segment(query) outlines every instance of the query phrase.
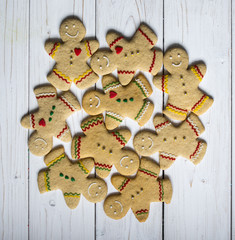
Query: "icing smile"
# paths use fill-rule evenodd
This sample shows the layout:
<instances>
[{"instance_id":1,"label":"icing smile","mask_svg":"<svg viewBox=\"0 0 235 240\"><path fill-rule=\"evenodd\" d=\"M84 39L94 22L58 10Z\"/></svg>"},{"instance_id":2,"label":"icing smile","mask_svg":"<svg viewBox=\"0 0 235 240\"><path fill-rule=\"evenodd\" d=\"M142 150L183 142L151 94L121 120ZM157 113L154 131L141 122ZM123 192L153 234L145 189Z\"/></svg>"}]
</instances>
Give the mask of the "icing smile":
<instances>
[{"instance_id":1,"label":"icing smile","mask_svg":"<svg viewBox=\"0 0 235 240\"><path fill-rule=\"evenodd\" d=\"M70 37L72 38L76 38L78 36L79 32L78 30L77 33L74 35L72 35L66 32L65 34Z\"/></svg>"},{"instance_id":2,"label":"icing smile","mask_svg":"<svg viewBox=\"0 0 235 240\"><path fill-rule=\"evenodd\" d=\"M97 96L94 97L98 100L97 106L96 104L96 108L98 108L100 105L100 98Z\"/></svg>"},{"instance_id":3,"label":"icing smile","mask_svg":"<svg viewBox=\"0 0 235 240\"><path fill-rule=\"evenodd\" d=\"M180 63L176 64L177 63L172 63L173 66L178 67L182 64L181 60Z\"/></svg>"}]
</instances>

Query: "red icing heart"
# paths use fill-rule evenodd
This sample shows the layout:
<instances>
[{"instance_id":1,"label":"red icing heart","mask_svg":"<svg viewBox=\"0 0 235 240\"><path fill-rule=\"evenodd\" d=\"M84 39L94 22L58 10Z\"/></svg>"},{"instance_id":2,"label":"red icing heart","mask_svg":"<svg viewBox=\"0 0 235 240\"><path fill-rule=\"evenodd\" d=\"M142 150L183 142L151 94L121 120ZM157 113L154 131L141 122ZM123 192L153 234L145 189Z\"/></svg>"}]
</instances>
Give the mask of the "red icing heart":
<instances>
[{"instance_id":1,"label":"red icing heart","mask_svg":"<svg viewBox=\"0 0 235 240\"><path fill-rule=\"evenodd\" d=\"M123 49L123 47L118 46L114 48L116 49L115 50L117 54L121 53Z\"/></svg>"},{"instance_id":2,"label":"red icing heart","mask_svg":"<svg viewBox=\"0 0 235 240\"><path fill-rule=\"evenodd\" d=\"M77 57L78 56L79 56L82 50L80 49L82 48L75 48L74 51Z\"/></svg>"},{"instance_id":3,"label":"red icing heart","mask_svg":"<svg viewBox=\"0 0 235 240\"><path fill-rule=\"evenodd\" d=\"M46 123L44 119L43 118L39 121L39 125L45 127L46 125Z\"/></svg>"},{"instance_id":4,"label":"red icing heart","mask_svg":"<svg viewBox=\"0 0 235 240\"><path fill-rule=\"evenodd\" d=\"M110 91L109 93L109 97L112 98L116 97L117 95L117 93L113 91Z\"/></svg>"}]
</instances>

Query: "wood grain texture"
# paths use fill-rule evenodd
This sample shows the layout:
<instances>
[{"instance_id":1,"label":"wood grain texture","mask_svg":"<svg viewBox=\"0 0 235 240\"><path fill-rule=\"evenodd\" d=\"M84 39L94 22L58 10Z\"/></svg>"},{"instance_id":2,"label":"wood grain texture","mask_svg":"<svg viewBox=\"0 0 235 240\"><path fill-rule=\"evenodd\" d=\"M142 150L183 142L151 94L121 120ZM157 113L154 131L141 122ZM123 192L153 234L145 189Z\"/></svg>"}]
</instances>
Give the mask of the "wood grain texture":
<instances>
[{"instance_id":1,"label":"wood grain texture","mask_svg":"<svg viewBox=\"0 0 235 240\"><path fill-rule=\"evenodd\" d=\"M94 225L95 221L94 204L89 202L82 196L78 207L74 210L69 209L66 205L61 191L55 191L44 194L40 194L37 185L37 175L39 170L45 167L43 159L30 154L30 186L29 207L30 211L29 218L29 235L31 239L94 239ZM66 17L72 15L78 16L83 22L87 30L87 36L95 36L95 0L81 1L65 1L51 0L49 1L30 1L30 8L30 86L29 90L30 96L30 109L34 109L37 105L35 97L32 89L39 84L49 83L46 78L47 74L51 69L55 63L47 54L44 48L44 43L47 38L59 38L59 27L62 20ZM80 131L80 123L85 114L80 112L76 112L67 121L73 135ZM54 145L62 145L66 148L66 153L71 158L71 143L64 143L54 138ZM81 104L82 91L76 88L76 86L72 86L71 90L78 98Z\"/></svg>"},{"instance_id":2,"label":"wood grain texture","mask_svg":"<svg viewBox=\"0 0 235 240\"><path fill-rule=\"evenodd\" d=\"M230 185L231 181L231 57L230 53L231 49L231 1L216 0L212 1L190 1L179 0L175 1L167 0L164 3L164 48L166 49L172 44L177 43L183 45L188 52L190 63L200 60L204 61L207 66L207 71L200 87L213 97L215 101L213 105L204 115L200 116L206 130L200 137L206 140L208 144L206 155L200 164L196 167L188 161L179 158L174 165L164 173L171 175L174 190L172 203L165 207L164 223L165 229L164 233L165 239L230 239L231 235L231 189Z\"/></svg>"},{"instance_id":3,"label":"wood grain texture","mask_svg":"<svg viewBox=\"0 0 235 240\"><path fill-rule=\"evenodd\" d=\"M0 239L28 239L28 162L27 139L27 131L20 126L20 121L23 114L27 112L28 98L28 34L29 6L28 1L24 0L20 3L15 0L10 0L6 1L0 1L0 54L0 70L1 74L0 101L0 183Z\"/></svg>"},{"instance_id":4,"label":"wood grain texture","mask_svg":"<svg viewBox=\"0 0 235 240\"><path fill-rule=\"evenodd\" d=\"M108 30L112 29L121 32L127 37L131 37L137 29L141 21L144 22L150 26L154 30L158 37L157 47L163 48L163 6L161 0L137 1L132 0L128 1L123 0L113 1L109 1L97 0L96 11L96 35L100 43L101 47L108 47L105 37ZM162 229L162 203L152 203L151 205L149 217L145 223L139 223L130 209L127 215L122 219L117 221L107 217L103 210L103 205L97 203L96 214L96 239L161 239ZM155 104L155 107L153 116L143 128L154 129L152 120L154 115L162 109L162 100L161 93L154 88L154 92L150 98ZM132 133L132 137L126 146L133 148L133 136L141 129L136 122L126 118L122 124L130 129ZM106 179L108 183L109 193L116 192L116 191L110 182L110 177L117 171L113 169L109 177ZM144 73L152 85L152 77L149 73ZM101 89L102 86L100 81L96 86ZM157 160L157 154L154 154L153 159ZM115 74L117 76L116 71Z\"/></svg>"}]
</instances>

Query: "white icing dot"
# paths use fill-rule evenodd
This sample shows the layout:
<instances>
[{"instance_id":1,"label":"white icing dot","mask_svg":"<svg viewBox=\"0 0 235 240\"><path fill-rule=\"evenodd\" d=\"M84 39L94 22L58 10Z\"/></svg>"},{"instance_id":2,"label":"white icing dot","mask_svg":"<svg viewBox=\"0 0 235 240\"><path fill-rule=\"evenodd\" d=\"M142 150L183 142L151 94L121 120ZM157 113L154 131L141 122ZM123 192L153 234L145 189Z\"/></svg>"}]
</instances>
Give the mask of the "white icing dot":
<instances>
[{"instance_id":1,"label":"white icing dot","mask_svg":"<svg viewBox=\"0 0 235 240\"><path fill-rule=\"evenodd\" d=\"M142 138L142 141L144 141L144 138Z\"/></svg>"},{"instance_id":2,"label":"white icing dot","mask_svg":"<svg viewBox=\"0 0 235 240\"><path fill-rule=\"evenodd\" d=\"M66 24L65 28L68 29L68 26Z\"/></svg>"},{"instance_id":3,"label":"white icing dot","mask_svg":"<svg viewBox=\"0 0 235 240\"><path fill-rule=\"evenodd\" d=\"M144 146L142 146L142 149L144 149Z\"/></svg>"},{"instance_id":4,"label":"white icing dot","mask_svg":"<svg viewBox=\"0 0 235 240\"><path fill-rule=\"evenodd\" d=\"M74 23L73 28L75 28L75 24Z\"/></svg>"},{"instance_id":5,"label":"white icing dot","mask_svg":"<svg viewBox=\"0 0 235 240\"><path fill-rule=\"evenodd\" d=\"M172 56L168 57L171 59L172 59Z\"/></svg>"},{"instance_id":6,"label":"white icing dot","mask_svg":"<svg viewBox=\"0 0 235 240\"><path fill-rule=\"evenodd\" d=\"M133 160L131 158L130 163L133 163Z\"/></svg>"},{"instance_id":7,"label":"white icing dot","mask_svg":"<svg viewBox=\"0 0 235 240\"><path fill-rule=\"evenodd\" d=\"M98 196L98 192L96 192L96 196Z\"/></svg>"},{"instance_id":8,"label":"white icing dot","mask_svg":"<svg viewBox=\"0 0 235 240\"><path fill-rule=\"evenodd\" d=\"M92 107L92 104L90 104L90 107Z\"/></svg>"},{"instance_id":9,"label":"white icing dot","mask_svg":"<svg viewBox=\"0 0 235 240\"><path fill-rule=\"evenodd\" d=\"M110 208L112 208L112 205L110 205Z\"/></svg>"},{"instance_id":10,"label":"white icing dot","mask_svg":"<svg viewBox=\"0 0 235 240\"><path fill-rule=\"evenodd\" d=\"M114 214L116 214L116 211L114 211Z\"/></svg>"},{"instance_id":11,"label":"white icing dot","mask_svg":"<svg viewBox=\"0 0 235 240\"><path fill-rule=\"evenodd\" d=\"M102 66L100 66L100 69L102 69Z\"/></svg>"},{"instance_id":12,"label":"white icing dot","mask_svg":"<svg viewBox=\"0 0 235 240\"><path fill-rule=\"evenodd\" d=\"M128 165L126 165L125 168L128 168Z\"/></svg>"}]
</instances>

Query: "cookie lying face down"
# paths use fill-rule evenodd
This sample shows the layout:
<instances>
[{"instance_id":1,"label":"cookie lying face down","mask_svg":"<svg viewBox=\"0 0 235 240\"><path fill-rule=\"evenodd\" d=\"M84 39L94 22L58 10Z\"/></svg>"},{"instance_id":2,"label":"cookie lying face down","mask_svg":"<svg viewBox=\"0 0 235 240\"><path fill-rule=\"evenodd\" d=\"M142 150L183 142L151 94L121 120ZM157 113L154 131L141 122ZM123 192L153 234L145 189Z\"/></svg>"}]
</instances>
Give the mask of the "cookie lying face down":
<instances>
[{"instance_id":1,"label":"cookie lying face down","mask_svg":"<svg viewBox=\"0 0 235 240\"><path fill-rule=\"evenodd\" d=\"M28 143L29 149L33 154L38 156L42 156L48 153L51 149L53 145L53 136L65 142L71 141L72 137L68 126L66 120L69 116L79 110L80 110L80 105L78 101L74 95L70 92L64 92L57 97L57 93L55 87L51 86L44 86L35 88L34 92L38 101L39 109L37 112L29 114L23 117L21 121L22 126L26 128L35 130L30 137Z\"/></svg>"},{"instance_id":2,"label":"cookie lying face down","mask_svg":"<svg viewBox=\"0 0 235 240\"><path fill-rule=\"evenodd\" d=\"M48 168L39 172L38 177L38 184L40 193L56 190L60 189L63 193L65 201L69 208L76 208L79 203L80 198L81 194L90 202L97 202L102 201L105 197L107 193L107 185L103 180L94 178L88 178L90 172L94 166L94 161L90 158L85 159L74 162L70 161L64 151L63 147L58 148L54 149L47 155L45 157L44 161Z\"/></svg>"},{"instance_id":3,"label":"cookie lying face down","mask_svg":"<svg viewBox=\"0 0 235 240\"><path fill-rule=\"evenodd\" d=\"M131 135L130 131L126 129L122 129L117 131L108 132L104 124L103 115L97 115L89 118L82 122L81 127L83 131L86 136L76 136L73 138L71 151L73 159L78 159L82 158L91 157L95 160L95 167L97 175L102 178L106 178L109 174L111 170L113 163L118 171L119 172L124 175L129 175L134 174L137 170L139 166L139 159L138 155L134 152L130 150L123 149L129 139L130 139Z\"/></svg>"},{"instance_id":4,"label":"cookie lying face down","mask_svg":"<svg viewBox=\"0 0 235 240\"><path fill-rule=\"evenodd\" d=\"M187 118L180 126L176 127L167 119L161 115L156 116L153 121L157 134L155 134L149 131L141 131L134 137L133 144L136 151L143 156L149 156L153 154L158 151L159 153L160 165L161 169L166 169L170 167L174 162L178 156L181 156L188 159L196 165L202 160L206 151L207 145L203 140L199 140L198 137L204 132L204 128L202 124L198 118L195 114L191 113Z\"/></svg>"},{"instance_id":5,"label":"cookie lying face down","mask_svg":"<svg viewBox=\"0 0 235 240\"><path fill-rule=\"evenodd\" d=\"M126 116L138 122L139 125L142 126L148 121L152 114L154 106L147 98L152 94L152 89L147 79L140 73L136 78L131 81L127 86L122 86L116 78L111 75L104 76L102 80L103 87L104 93L97 91L90 91L84 94L82 105L85 111L90 115L94 115L99 114L106 111L106 120L105 122L107 129L111 130L119 126L119 125Z\"/></svg>"},{"instance_id":6,"label":"cookie lying face down","mask_svg":"<svg viewBox=\"0 0 235 240\"><path fill-rule=\"evenodd\" d=\"M72 82L74 82L78 88L83 89L91 86L96 83L99 78L88 65L87 61L99 47L99 44L97 40L82 40L86 34L86 30L83 24L79 19L74 17L65 19L61 24L60 29L60 36L62 41L58 41L50 40L46 41L45 45L45 49L49 55L56 61L56 63L53 69L48 76L48 81L52 84L57 88L61 90L66 91L71 87Z\"/></svg>"},{"instance_id":7,"label":"cookie lying face down","mask_svg":"<svg viewBox=\"0 0 235 240\"><path fill-rule=\"evenodd\" d=\"M114 219L120 219L124 217L130 208L131 208L136 218L141 222L145 222L149 216L150 204L152 202L161 202L170 203L172 195L172 188L171 183L169 179L158 179L158 177L160 170L159 166L156 163L145 158L142 158L136 177L134 179L130 179L123 176L117 175L112 177L111 181L113 185L121 194L114 194L109 196L105 199L104 206L104 210L107 215L108 216Z\"/></svg>"},{"instance_id":8,"label":"cookie lying face down","mask_svg":"<svg viewBox=\"0 0 235 240\"><path fill-rule=\"evenodd\" d=\"M161 50L157 50L153 48L157 41L157 37L150 28L145 25L146 24L141 24L136 32L130 41L124 38L123 36L116 32L111 32L107 34L106 39L109 46L110 50L99 50L92 56L91 61L91 66L93 70L97 73L101 75L105 75L112 72L117 69L119 79L122 85L127 85L132 79L135 74L135 71L139 69L139 70L151 73L152 75L156 75L160 69L162 65L162 57L163 55Z\"/></svg>"},{"instance_id":9,"label":"cookie lying face down","mask_svg":"<svg viewBox=\"0 0 235 240\"><path fill-rule=\"evenodd\" d=\"M155 76L153 82L157 88L158 88L169 95L168 102L163 112L165 114L170 118L178 120L183 120L187 117L187 113L191 111L197 115L200 115L207 111L212 104L214 100L208 96L199 89L198 87L204 76L206 71L206 65L201 63L194 65L188 68L188 55L183 49L179 48L174 48L167 51L164 56L164 65L165 69L170 73L166 75L159 75Z\"/></svg>"}]
</instances>

